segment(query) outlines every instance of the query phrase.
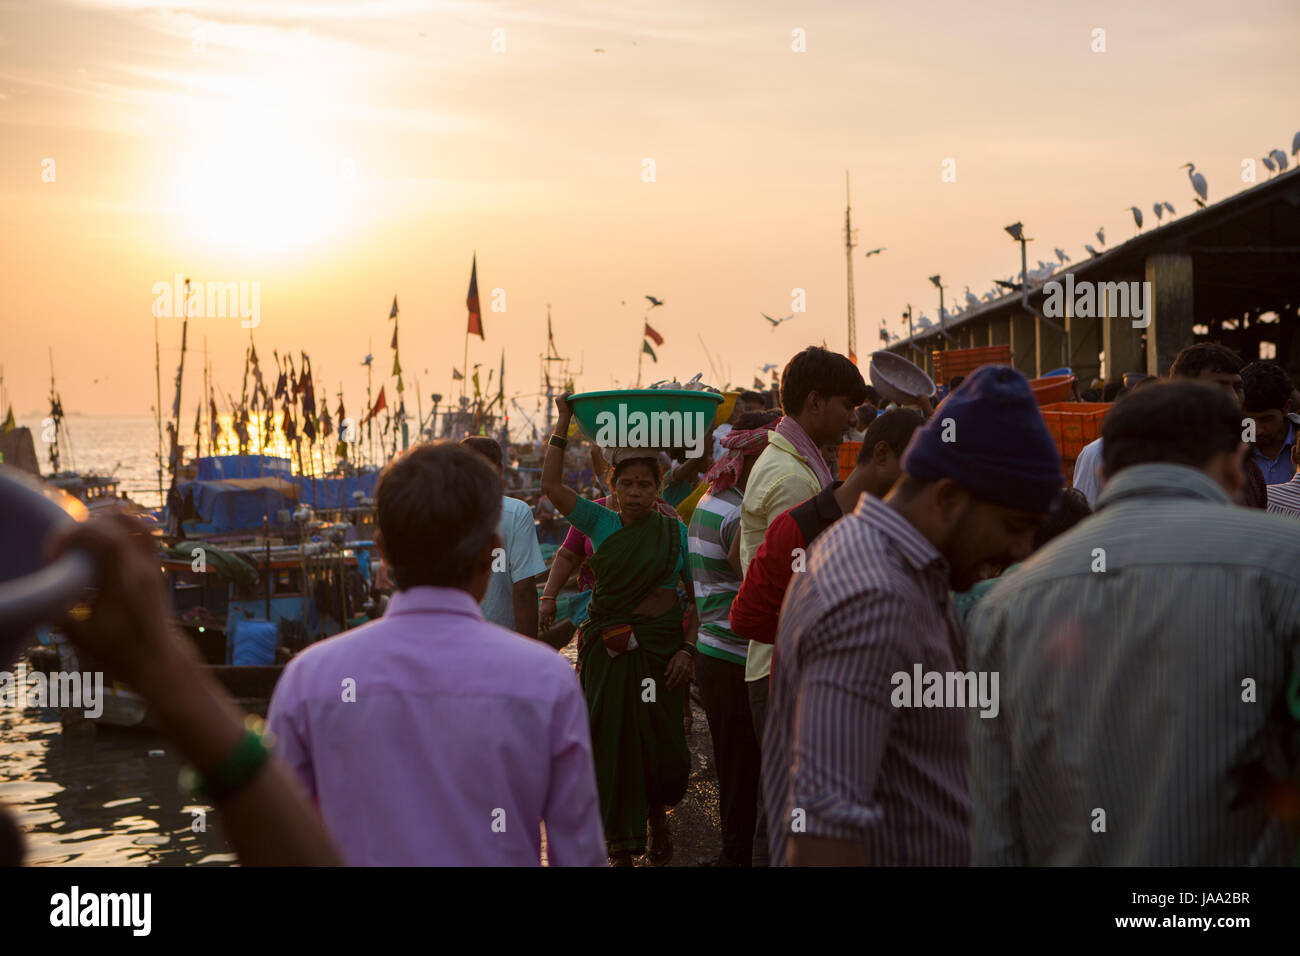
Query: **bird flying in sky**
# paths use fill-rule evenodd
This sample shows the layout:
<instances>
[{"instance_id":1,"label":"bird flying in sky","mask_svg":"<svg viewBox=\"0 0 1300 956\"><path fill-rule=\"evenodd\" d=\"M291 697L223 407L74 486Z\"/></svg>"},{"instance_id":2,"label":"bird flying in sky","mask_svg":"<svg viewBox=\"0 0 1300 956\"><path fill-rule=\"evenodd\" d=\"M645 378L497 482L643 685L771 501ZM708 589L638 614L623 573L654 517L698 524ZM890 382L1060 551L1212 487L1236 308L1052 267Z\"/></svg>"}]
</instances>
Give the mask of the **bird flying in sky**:
<instances>
[{"instance_id":1,"label":"bird flying in sky","mask_svg":"<svg viewBox=\"0 0 1300 956\"><path fill-rule=\"evenodd\" d=\"M651 304L650 308L652 308L664 305L663 301L653 296L647 295L645 297Z\"/></svg>"},{"instance_id":2,"label":"bird flying in sky","mask_svg":"<svg viewBox=\"0 0 1300 956\"><path fill-rule=\"evenodd\" d=\"M760 313L772 326L773 330L782 323L793 318L793 313L781 319L777 319L765 313Z\"/></svg>"}]
</instances>

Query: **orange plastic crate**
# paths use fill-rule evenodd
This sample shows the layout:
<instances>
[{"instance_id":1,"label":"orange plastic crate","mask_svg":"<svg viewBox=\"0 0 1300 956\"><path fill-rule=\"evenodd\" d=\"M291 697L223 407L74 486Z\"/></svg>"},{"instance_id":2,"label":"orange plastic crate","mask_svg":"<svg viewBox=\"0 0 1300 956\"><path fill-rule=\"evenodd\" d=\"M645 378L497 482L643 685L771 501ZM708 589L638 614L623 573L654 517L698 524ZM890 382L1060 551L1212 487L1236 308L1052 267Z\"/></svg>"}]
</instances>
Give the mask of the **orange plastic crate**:
<instances>
[{"instance_id":1,"label":"orange plastic crate","mask_svg":"<svg viewBox=\"0 0 1300 956\"><path fill-rule=\"evenodd\" d=\"M933 350L932 355L936 381L947 385L951 378L958 376L966 376L978 368L987 365L1009 365L1011 361L1011 354L1009 345L993 346L951 350Z\"/></svg>"},{"instance_id":2,"label":"orange plastic crate","mask_svg":"<svg viewBox=\"0 0 1300 956\"><path fill-rule=\"evenodd\" d=\"M1040 406L1040 411L1056 443L1062 459L1072 462L1076 459L1083 447L1100 437L1102 424L1106 415L1115 403L1092 403L1056 402Z\"/></svg>"},{"instance_id":3,"label":"orange plastic crate","mask_svg":"<svg viewBox=\"0 0 1300 956\"><path fill-rule=\"evenodd\" d=\"M844 441L839 447L839 469L838 478L842 480L846 479L856 465L862 446L862 442Z\"/></svg>"}]
</instances>

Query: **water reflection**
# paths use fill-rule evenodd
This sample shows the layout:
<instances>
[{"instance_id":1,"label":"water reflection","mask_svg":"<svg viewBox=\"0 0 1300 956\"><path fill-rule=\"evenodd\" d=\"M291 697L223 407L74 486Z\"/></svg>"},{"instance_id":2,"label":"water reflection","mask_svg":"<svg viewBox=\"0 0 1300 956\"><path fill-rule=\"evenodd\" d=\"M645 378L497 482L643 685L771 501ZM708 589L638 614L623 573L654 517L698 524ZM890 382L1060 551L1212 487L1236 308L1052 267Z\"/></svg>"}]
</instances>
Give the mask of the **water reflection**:
<instances>
[{"instance_id":1,"label":"water reflection","mask_svg":"<svg viewBox=\"0 0 1300 956\"><path fill-rule=\"evenodd\" d=\"M231 864L235 859L225 840L217 814L209 807L193 804L181 792L177 781L181 761L172 751L171 744L155 734L107 731L64 731L53 711L0 709L0 798L14 813L26 837L26 864L95 866ZM195 832L192 826L196 810L203 809L206 832Z\"/></svg>"}]
</instances>

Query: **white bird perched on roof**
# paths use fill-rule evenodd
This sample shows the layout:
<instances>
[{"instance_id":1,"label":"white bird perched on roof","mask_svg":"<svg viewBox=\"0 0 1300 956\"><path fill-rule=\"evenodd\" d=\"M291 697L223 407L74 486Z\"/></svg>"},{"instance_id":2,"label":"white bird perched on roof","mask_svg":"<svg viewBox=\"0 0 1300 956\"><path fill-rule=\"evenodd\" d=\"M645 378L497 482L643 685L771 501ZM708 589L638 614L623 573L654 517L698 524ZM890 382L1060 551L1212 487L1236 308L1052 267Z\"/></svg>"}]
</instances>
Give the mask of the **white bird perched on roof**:
<instances>
[{"instance_id":1,"label":"white bird perched on roof","mask_svg":"<svg viewBox=\"0 0 1300 956\"><path fill-rule=\"evenodd\" d=\"M1104 245L1106 241L1104 233L1104 227L1099 227L1096 233L1096 236L1100 244Z\"/></svg>"},{"instance_id":2,"label":"white bird perched on roof","mask_svg":"<svg viewBox=\"0 0 1300 956\"><path fill-rule=\"evenodd\" d=\"M1085 244L1084 249L1094 257L1102 255L1101 253L1090 244Z\"/></svg>"},{"instance_id":3,"label":"white bird perched on roof","mask_svg":"<svg viewBox=\"0 0 1300 956\"><path fill-rule=\"evenodd\" d=\"M1195 167L1193 163L1189 163L1179 167L1187 169L1190 182L1198 198L1197 202L1199 206L1204 207L1208 192L1206 180L1203 175L1195 171Z\"/></svg>"},{"instance_id":4,"label":"white bird perched on roof","mask_svg":"<svg viewBox=\"0 0 1300 956\"><path fill-rule=\"evenodd\" d=\"M1266 155L1260 159L1271 174L1276 172L1276 165L1270 155Z\"/></svg>"},{"instance_id":5,"label":"white bird perched on roof","mask_svg":"<svg viewBox=\"0 0 1300 956\"><path fill-rule=\"evenodd\" d=\"M1141 229L1143 222L1143 216L1141 210L1136 206L1127 207L1133 216L1137 229Z\"/></svg>"},{"instance_id":6,"label":"white bird perched on roof","mask_svg":"<svg viewBox=\"0 0 1300 956\"><path fill-rule=\"evenodd\" d=\"M1161 203L1167 212L1171 215L1176 215L1175 210L1171 203L1167 202Z\"/></svg>"},{"instance_id":7,"label":"white bird perched on roof","mask_svg":"<svg viewBox=\"0 0 1300 956\"><path fill-rule=\"evenodd\" d=\"M1162 218L1164 209L1161 202L1157 202L1153 204L1153 211L1159 222Z\"/></svg>"},{"instance_id":8,"label":"white bird perched on roof","mask_svg":"<svg viewBox=\"0 0 1300 956\"><path fill-rule=\"evenodd\" d=\"M975 295L971 293L969 285L965 286L965 300L967 307L973 307L979 305L979 299Z\"/></svg>"},{"instance_id":9,"label":"white bird perched on roof","mask_svg":"<svg viewBox=\"0 0 1300 956\"><path fill-rule=\"evenodd\" d=\"M1300 130L1294 134L1292 142L1291 151L1292 156L1294 156L1298 153L1300 153Z\"/></svg>"},{"instance_id":10,"label":"white bird perched on roof","mask_svg":"<svg viewBox=\"0 0 1300 956\"><path fill-rule=\"evenodd\" d=\"M927 316L925 314L921 314L916 320L915 325L918 327L928 327L933 325L933 321Z\"/></svg>"},{"instance_id":11,"label":"white bird perched on roof","mask_svg":"<svg viewBox=\"0 0 1300 956\"><path fill-rule=\"evenodd\" d=\"M1286 154L1280 149L1275 149L1270 151L1270 155L1277 164L1279 171L1285 171L1288 167L1288 162Z\"/></svg>"},{"instance_id":12,"label":"white bird perched on roof","mask_svg":"<svg viewBox=\"0 0 1300 956\"><path fill-rule=\"evenodd\" d=\"M1062 264L1066 263L1071 261L1070 257L1060 248L1054 248L1054 253Z\"/></svg>"},{"instance_id":13,"label":"white bird perched on roof","mask_svg":"<svg viewBox=\"0 0 1300 956\"><path fill-rule=\"evenodd\" d=\"M990 302L999 297L999 292L995 290L986 293L983 297L983 302Z\"/></svg>"}]
</instances>

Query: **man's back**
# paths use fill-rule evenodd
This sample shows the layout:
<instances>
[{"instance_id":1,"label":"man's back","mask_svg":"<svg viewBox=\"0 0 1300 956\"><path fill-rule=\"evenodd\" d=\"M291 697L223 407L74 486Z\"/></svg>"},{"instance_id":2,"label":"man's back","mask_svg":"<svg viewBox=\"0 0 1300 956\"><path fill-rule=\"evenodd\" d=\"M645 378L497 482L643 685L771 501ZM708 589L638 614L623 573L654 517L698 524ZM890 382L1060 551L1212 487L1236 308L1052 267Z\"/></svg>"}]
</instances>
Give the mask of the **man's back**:
<instances>
[{"instance_id":1,"label":"man's back","mask_svg":"<svg viewBox=\"0 0 1300 956\"><path fill-rule=\"evenodd\" d=\"M502 514L497 530L502 539L504 560L500 569L495 566L482 606L485 619L508 629L515 629L517 625L513 593L516 582L531 578L547 569L541 553L532 511L524 501L507 495L502 500Z\"/></svg>"},{"instance_id":2,"label":"man's back","mask_svg":"<svg viewBox=\"0 0 1300 956\"><path fill-rule=\"evenodd\" d=\"M394 594L385 618L308 648L288 665L273 698L269 720L280 753L307 785L348 862L354 865L536 865L539 857L539 821L546 820L551 865L604 865L605 858L585 705L575 676L567 663L546 646L487 623L469 593L451 588L415 588Z\"/></svg>"},{"instance_id":3,"label":"man's back","mask_svg":"<svg viewBox=\"0 0 1300 956\"><path fill-rule=\"evenodd\" d=\"M1300 640L1300 540L1282 519L1233 505L1205 474L1174 465L1142 465L1119 472L1102 493L1099 513L1046 547L995 587L971 618L970 667L1000 673L1001 709L997 718L973 720L974 862L988 864L1232 865L1287 862L1292 851L1281 827L1263 808L1264 764L1298 725L1285 716L1286 680Z\"/></svg>"}]
</instances>

